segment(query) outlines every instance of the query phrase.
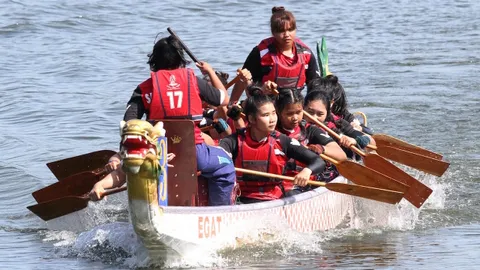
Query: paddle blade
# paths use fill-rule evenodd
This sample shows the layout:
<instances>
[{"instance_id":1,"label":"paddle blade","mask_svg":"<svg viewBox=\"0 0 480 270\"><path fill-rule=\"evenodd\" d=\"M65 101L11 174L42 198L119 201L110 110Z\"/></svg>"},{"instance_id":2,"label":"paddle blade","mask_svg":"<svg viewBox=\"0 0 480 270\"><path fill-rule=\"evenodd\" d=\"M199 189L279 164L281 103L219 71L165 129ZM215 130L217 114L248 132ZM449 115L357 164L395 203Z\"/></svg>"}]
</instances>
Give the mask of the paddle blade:
<instances>
[{"instance_id":1,"label":"paddle blade","mask_svg":"<svg viewBox=\"0 0 480 270\"><path fill-rule=\"evenodd\" d=\"M32 195L36 201L40 203L50 201L56 199L60 197L75 196L81 196L85 194L90 191L93 187L100 179L98 175L92 172L81 172L83 173L76 174L66 178L62 182L57 182L49 186L43 188L32 193Z\"/></svg>"},{"instance_id":2,"label":"paddle blade","mask_svg":"<svg viewBox=\"0 0 480 270\"><path fill-rule=\"evenodd\" d=\"M356 184L360 185L373 187L404 192L408 190L409 186L383 174L369 168L367 168L358 163L346 160L336 165L339 172L343 176Z\"/></svg>"},{"instance_id":3,"label":"paddle blade","mask_svg":"<svg viewBox=\"0 0 480 270\"><path fill-rule=\"evenodd\" d=\"M46 221L78 211L87 207L89 199L82 197L76 197L71 196L67 197L64 197L57 199L26 207L29 209L29 210L38 216L45 221Z\"/></svg>"},{"instance_id":4,"label":"paddle blade","mask_svg":"<svg viewBox=\"0 0 480 270\"><path fill-rule=\"evenodd\" d=\"M101 150L81 155L65 159L47 163L47 166L59 181L62 181L69 176L82 172L87 171L93 171L99 168L103 168L107 164L109 159L117 152L109 150Z\"/></svg>"},{"instance_id":5,"label":"paddle blade","mask_svg":"<svg viewBox=\"0 0 480 270\"><path fill-rule=\"evenodd\" d=\"M442 155L428 150L412 144L408 143L404 141L388 135L384 134L375 134L371 136L374 138L378 148L381 148L385 146L389 147L393 147L411 152L436 159L442 160L443 156Z\"/></svg>"},{"instance_id":6,"label":"paddle blade","mask_svg":"<svg viewBox=\"0 0 480 270\"><path fill-rule=\"evenodd\" d=\"M434 175L438 176L442 176L449 167L450 163L440 160L421 155L415 153L400 149L392 147L382 146L384 147L378 147L377 152L380 155L386 158L428 173Z\"/></svg>"},{"instance_id":7,"label":"paddle blade","mask_svg":"<svg viewBox=\"0 0 480 270\"><path fill-rule=\"evenodd\" d=\"M411 176L396 166L380 156L376 154L367 153L367 154L363 159L365 166L366 166L378 172L386 175L396 180L409 186L408 190L405 193L405 198L417 208L421 207L428 198L432 192L430 188Z\"/></svg>"},{"instance_id":8,"label":"paddle blade","mask_svg":"<svg viewBox=\"0 0 480 270\"><path fill-rule=\"evenodd\" d=\"M329 190L341 193L360 197L387 203L391 204L395 204L399 202L403 198L404 194L402 192L383 189L365 186L358 185L354 185L339 183L328 183L324 186Z\"/></svg>"}]
</instances>

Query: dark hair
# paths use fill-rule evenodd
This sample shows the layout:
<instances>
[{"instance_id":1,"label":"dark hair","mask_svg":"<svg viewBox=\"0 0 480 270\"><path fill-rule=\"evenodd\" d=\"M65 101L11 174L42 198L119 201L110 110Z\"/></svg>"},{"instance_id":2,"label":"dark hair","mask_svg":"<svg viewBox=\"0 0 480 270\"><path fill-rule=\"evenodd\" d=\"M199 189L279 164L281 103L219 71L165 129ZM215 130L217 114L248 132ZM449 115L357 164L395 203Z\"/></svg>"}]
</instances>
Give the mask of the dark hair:
<instances>
[{"instance_id":1,"label":"dark hair","mask_svg":"<svg viewBox=\"0 0 480 270\"><path fill-rule=\"evenodd\" d=\"M276 6L272 8L272 15L270 20L271 32L274 33L280 33L285 31L286 30L295 30L296 28L296 20L294 16L291 12L286 10L283 6L279 6L279 7ZM290 28L286 29L286 24L289 24Z\"/></svg>"},{"instance_id":2,"label":"dark hair","mask_svg":"<svg viewBox=\"0 0 480 270\"><path fill-rule=\"evenodd\" d=\"M325 105L326 111L326 121L330 120L331 119L330 106L331 99L330 94L324 91L311 91L306 95L304 103L304 107L306 108L309 104L310 102L315 101L323 101L321 102Z\"/></svg>"},{"instance_id":3,"label":"dark hair","mask_svg":"<svg viewBox=\"0 0 480 270\"><path fill-rule=\"evenodd\" d=\"M220 80L224 86L226 86L228 82L229 74L227 73L222 72L218 71L215 71L215 73ZM203 78L205 80L210 83L211 82L210 77L208 74L205 74Z\"/></svg>"},{"instance_id":4,"label":"dark hair","mask_svg":"<svg viewBox=\"0 0 480 270\"><path fill-rule=\"evenodd\" d=\"M257 112L258 112L258 108L267 103L271 103L274 104L274 102L269 96L264 94L262 90L261 86L260 86L256 84L252 84L245 90L249 92L249 97L246 99L244 107L244 112L248 120L248 116L251 115L255 117Z\"/></svg>"},{"instance_id":5,"label":"dark hair","mask_svg":"<svg viewBox=\"0 0 480 270\"><path fill-rule=\"evenodd\" d=\"M185 67L188 63L184 56L184 53L181 44L178 40L171 36L160 39L156 42L153 48L152 53L148 54L149 59L147 63L150 65L150 69L155 72L159 70L168 70Z\"/></svg>"},{"instance_id":6,"label":"dark hair","mask_svg":"<svg viewBox=\"0 0 480 270\"><path fill-rule=\"evenodd\" d=\"M300 103L303 107L304 99L304 98L302 94L296 89L282 89L276 100L275 105L277 112L280 114L284 109L287 105L292 104Z\"/></svg>"},{"instance_id":7,"label":"dark hair","mask_svg":"<svg viewBox=\"0 0 480 270\"><path fill-rule=\"evenodd\" d=\"M347 100L345 91L341 84L338 81L338 77L334 75L329 75L323 78L318 77L314 79L308 83L307 88L308 93L315 91L321 91L325 92L330 99L334 102L331 109L331 113L341 116L345 115L348 112L347 107Z\"/></svg>"}]
</instances>

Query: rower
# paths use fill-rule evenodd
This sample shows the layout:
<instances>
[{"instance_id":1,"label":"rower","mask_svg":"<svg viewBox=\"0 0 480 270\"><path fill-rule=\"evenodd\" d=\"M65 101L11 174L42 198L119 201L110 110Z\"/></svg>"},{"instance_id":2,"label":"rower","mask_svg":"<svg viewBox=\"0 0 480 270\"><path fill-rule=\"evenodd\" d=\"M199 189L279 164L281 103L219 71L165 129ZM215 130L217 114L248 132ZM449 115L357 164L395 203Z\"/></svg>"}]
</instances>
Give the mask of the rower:
<instances>
[{"instance_id":1,"label":"rower","mask_svg":"<svg viewBox=\"0 0 480 270\"><path fill-rule=\"evenodd\" d=\"M279 94L276 103L276 108L279 116L279 120L277 124L277 130L291 138L298 140L301 144L319 155L324 154L341 162L347 159L346 155L339 145L324 131L316 126L306 122L303 118L303 105L304 99L302 95L293 89ZM336 178L339 174L334 165L327 163L326 169L320 174L314 175L313 180L325 181L328 182ZM306 165L290 160L287 165L290 174L295 174L302 169ZM298 187L294 187L288 195L293 194L297 194L308 189Z\"/></svg>"},{"instance_id":2,"label":"rower","mask_svg":"<svg viewBox=\"0 0 480 270\"><path fill-rule=\"evenodd\" d=\"M330 111L332 102L329 93L320 88L321 89L310 92L306 97L304 104L305 111L307 112L331 129L342 134L338 142L343 148L348 157L353 158L353 153L349 148L353 145L357 145L363 148L368 144L373 142L369 135L363 133L357 130L355 130L353 126L345 120L338 117L334 121L334 117ZM308 118L307 121L311 121Z\"/></svg>"},{"instance_id":3,"label":"rower","mask_svg":"<svg viewBox=\"0 0 480 270\"><path fill-rule=\"evenodd\" d=\"M236 104L240 98L246 86L253 83L267 85L266 90L276 85L279 89L288 88L296 88L299 92L303 89L305 85L318 76L318 68L316 60L311 50L300 39L296 38L296 20L293 14L283 7L273 7L270 22L272 36L263 40L256 46L252 50L245 61L243 67L251 71L253 82L238 82L232 90L231 103Z\"/></svg>"},{"instance_id":4,"label":"rower","mask_svg":"<svg viewBox=\"0 0 480 270\"><path fill-rule=\"evenodd\" d=\"M325 167L325 162L316 154L302 146L296 139L293 139L275 130L277 122L277 115L273 100L269 97L263 94L260 87L253 85L246 90L251 94L245 103L245 113L247 118L248 124L246 129L240 130L220 141L220 146L232 155L236 167L238 167L277 174L283 174L286 163L290 158L302 162L306 167L295 176L294 185L305 186L311 175L321 173ZM291 190L292 186L288 187L281 181L260 177L247 175L237 172L237 181L239 182L241 191L240 202L244 203L248 203L272 200L282 198Z\"/></svg>"}]
</instances>

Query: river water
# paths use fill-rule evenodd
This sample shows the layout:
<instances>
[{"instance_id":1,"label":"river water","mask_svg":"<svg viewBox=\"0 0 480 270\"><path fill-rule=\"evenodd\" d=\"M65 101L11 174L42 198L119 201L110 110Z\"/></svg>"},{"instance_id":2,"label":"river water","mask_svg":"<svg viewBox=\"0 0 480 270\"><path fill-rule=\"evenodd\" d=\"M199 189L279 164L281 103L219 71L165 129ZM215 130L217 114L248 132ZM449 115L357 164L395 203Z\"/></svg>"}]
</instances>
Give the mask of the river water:
<instances>
[{"instance_id":1,"label":"river water","mask_svg":"<svg viewBox=\"0 0 480 270\"><path fill-rule=\"evenodd\" d=\"M137 84L149 76L146 56L152 48L157 33L166 34L166 27L172 27L198 58L208 61L215 68L233 74L255 44L269 35L269 19L272 2L246 1L99 1L23 1L1 0L0 5L0 205L0 269L97 269L183 267L203 268L348 269L431 269L440 268L475 269L480 263L480 134L477 121L480 115L480 1L381 1L377 0L343 1L285 1L281 2L297 16L298 37L313 48L316 41L325 35L329 50L331 71L338 75L346 90L351 111L361 110L368 115L369 124L378 132L390 134L442 154L452 165L442 177L436 177L402 167L430 186L435 191L422 209L418 210L404 202L396 207L357 199L351 219L338 229L306 235L286 231L269 240L236 250L222 250L208 258L196 261L149 261L127 221L128 217L120 195L93 206L98 212L79 223L46 224L28 211L25 206L33 204L32 192L56 181L44 163L101 149L116 149L118 145L118 124L123 116L125 105Z\"/></svg>"}]
</instances>

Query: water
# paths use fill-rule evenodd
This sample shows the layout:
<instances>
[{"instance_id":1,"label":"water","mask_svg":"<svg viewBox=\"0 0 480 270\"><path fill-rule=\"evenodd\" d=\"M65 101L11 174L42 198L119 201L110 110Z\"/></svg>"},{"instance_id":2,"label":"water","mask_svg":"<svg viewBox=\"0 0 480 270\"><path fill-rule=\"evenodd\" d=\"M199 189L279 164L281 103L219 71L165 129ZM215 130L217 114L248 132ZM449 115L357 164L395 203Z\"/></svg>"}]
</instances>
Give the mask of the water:
<instances>
[{"instance_id":1,"label":"water","mask_svg":"<svg viewBox=\"0 0 480 270\"><path fill-rule=\"evenodd\" d=\"M116 149L118 144L118 123L123 116L124 107L136 85L148 76L147 58L158 32L166 33L166 27L172 27L198 58L208 61L215 68L232 74L241 65L252 47L269 34L268 20L272 4L258 1L123 1L4 1L0 2L0 108L0 244L1 269L85 269L150 268L161 267L152 265L127 222L127 213L115 198L94 206L97 214L83 220L84 233L77 232L79 223L45 224L24 207L35 203L30 193L55 181L44 163L100 149ZM328 232L305 235L286 232L251 247L223 251L199 261L163 261L163 267L271 268L281 269L346 268L429 269L443 267L474 269L480 262L480 169L480 133L476 125L480 114L480 44L479 25L480 4L476 1L397 1L393 3L375 0L352 2L284 1L284 5L296 14L299 37L312 47L322 35L327 38L331 71L338 75L346 89L351 109L366 112L370 125L377 130L441 153L452 164L446 174L439 179L419 172L416 176L433 188L434 193L420 212L403 202L399 207L388 208L380 203L357 201L355 216L341 228ZM94 230L94 225L105 224Z\"/></svg>"}]
</instances>

